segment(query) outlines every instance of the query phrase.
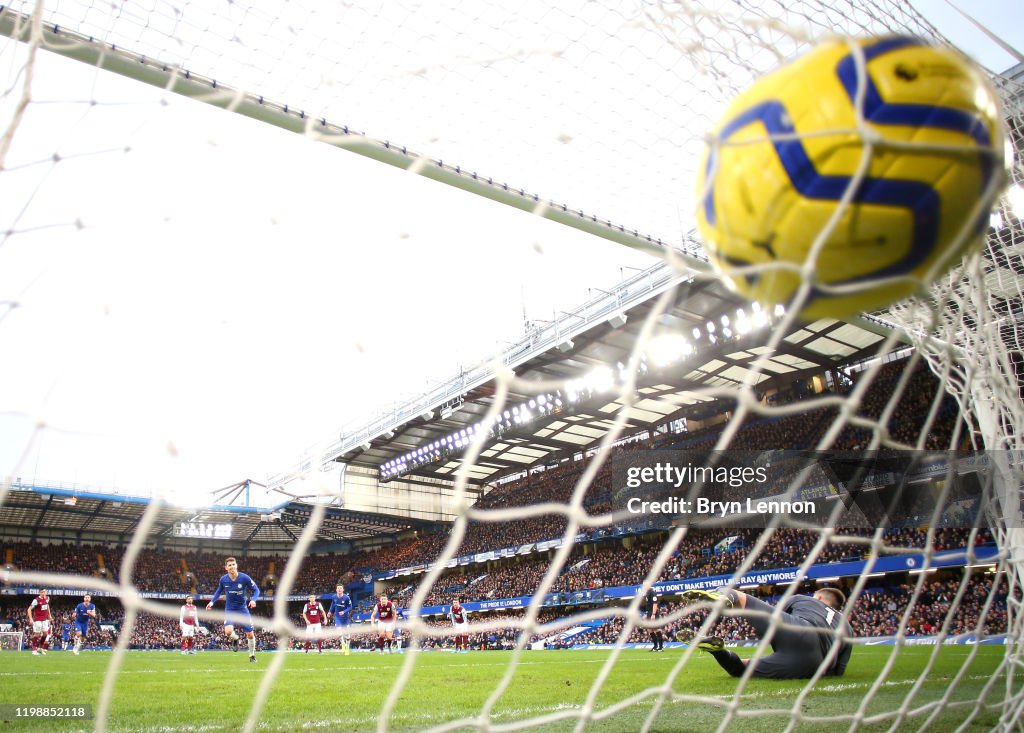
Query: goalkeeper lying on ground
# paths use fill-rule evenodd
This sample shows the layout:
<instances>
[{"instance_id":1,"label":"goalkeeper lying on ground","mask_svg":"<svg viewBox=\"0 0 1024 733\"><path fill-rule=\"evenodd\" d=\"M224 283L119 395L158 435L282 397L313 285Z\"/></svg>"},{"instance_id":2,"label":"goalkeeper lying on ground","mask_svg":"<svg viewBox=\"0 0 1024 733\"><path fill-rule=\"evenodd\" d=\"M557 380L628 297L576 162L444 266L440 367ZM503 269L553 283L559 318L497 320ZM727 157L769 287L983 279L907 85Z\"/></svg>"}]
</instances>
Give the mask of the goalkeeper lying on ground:
<instances>
[{"instance_id":1,"label":"goalkeeper lying on ground","mask_svg":"<svg viewBox=\"0 0 1024 733\"><path fill-rule=\"evenodd\" d=\"M698 648L710 653L724 670L734 677L742 677L749 665L753 665L752 676L781 679L812 677L826 660L833 645L840 645L824 672L827 677L843 675L853 648L846 640L853 634L840 613L846 600L843 592L833 588L821 588L811 596L793 596L786 602L770 640L773 653L755 661L742 659L733 651L726 649L723 638L711 637L698 642ZM736 609L754 628L762 639L772 627L774 608L765 602L737 590L717 591L690 590L682 594L687 601L721 602L726 609ZM693 633L685 631L676 636L682 641Z\"/></svg>"}]
</instances>

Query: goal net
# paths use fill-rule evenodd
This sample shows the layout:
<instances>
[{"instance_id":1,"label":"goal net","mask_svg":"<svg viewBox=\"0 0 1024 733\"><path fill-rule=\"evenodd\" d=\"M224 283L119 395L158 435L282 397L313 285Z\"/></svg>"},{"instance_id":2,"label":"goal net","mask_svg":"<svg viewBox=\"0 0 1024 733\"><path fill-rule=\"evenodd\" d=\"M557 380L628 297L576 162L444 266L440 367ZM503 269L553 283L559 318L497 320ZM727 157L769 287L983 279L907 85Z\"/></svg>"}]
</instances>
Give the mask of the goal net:
<instances>
[{"instance_id":1,"label":"goal net","mask_svg":"<svg viewBox=\"0 0 1024 733\"><path fill-rule=\"evenodd\" d=\"M198 421L184 397L206 379L194 361L234 363L242 373L249 359L347 363L353 382L374 373L407 373L449 333L452 355L474 360L493 345L460 327L467 311L518 316L520 290L542 283L547 290L619 247L632 268L662 260L679 282L660 296L627 359L610 366L607 386L570 380L526 383L500 364L489 420L510 409L506 389L546 394L607 390L607 431L599 446L553 473L559 482L495 487L474 505L466 490L472 464L487 461L483 430L461 453L450 533L414 545L429 570L403 591L405 656L375 718L378 729L725 729L753 720L772 730L828 725L854 730L1016 730L1024 712L1022 450L1022 137L1024 86L989 69L1013 150L1009 191L995 202L985 247L936 281L928 293L852 321L799 324L796 313L749 308L741 315L693 311L705 341L745 336L737 351L696 367L678 417L637 430L638 375L653 358L652 343L679 323L666 315L675 302L717 282L696 235L697 179L709 133L730 100L775 67L827 38L903 34L948 43L911 5L896 0L444 3L62 2L14 2L0 9L4 77L0 147L0 339L11 376L0 398L9 429L0 507L45 440L75 446L79 460L95 457L96 437L167 415L124 447L174 474L181 426ZM540 562L520 567L534 580L523 610L470 617L470 632L509 648L502 672L471 714L409 710L402 694L434 685L420 664L426 649L452 643L452 625L417 615L432 596L450 604L451 560L488 547L485 528L516 536L542 525L555 542ZM622 467L642 446L736 462L739 450L770 459L777 494L715 496L717 502L824 500L832 515L821 523L781 510L756 526L720 521L630 527ZM849 641L872 671L843 683L821 666L798 681L768 688L747 669L724 696L692 684L695 673L717 673L697 645L713 636L759 660L791 629L779 611L755 623L736 602L681 597L703 577L781 608L793 597L833 584L847 597L827 662ZM153 541L154 502L111 579L12 571L10 578L120 594L125 613L97 707L96 730L119 729L117 686L133 629L143 615L168 613L134 594L139 553ZM530 649L577 638L610 649L559 705L530 705ZM268 337L203 335L176 350L163 350L162 334L199 328L210 311L227 323L254 308L270 329L286 313L305 313ZM109 319L133 322L140 336L126 365L132 379L97 394L96 354L113 348ZM887 505L864 484L865 455L892 474L928 481L928 502ZM636 687L625 670L627 649L658 634L680 650L655 683ZM222 376L216 387L242 423L252 417L244 402L285 411L289 390ZM385 333L364 333L352 314L426 293L437 299L412 321L396 308ZM276 583L279 599L292 589L325 512L317 504ZM623 531L640 568L578 550L578 536ZM244 729L258 730L288 658L277 654L253 694ZM301 636L282 601L256 623L280 642ZM180 304L175 312L119 309L132 290ZM638 592L611 602L586 578L629 578ZM338 289L354 293L350 311L328 313L313 293ZM811 571L853 556L865 565L852 580ZM876 570L894 558L906 564L902 581L884 584ZM429 247L449 235L462 244L435 262ZM807 350L828 350L835 367L816 371ZM331 353L316 348L346 331L358 334ZM551 593L590 592L577 603L551 604ZM544 224L522 230L500 207ZM280 155L272 149L284 135L305 143ZM758 571L796 569L783 581L766 581ZM96 415L90 427L73 423L72 408ZM131 403L108 420L105 399ZM643 597L652 588L661 596L653 617ZM411 174L372 183L389 166ZM830 708L827 698L852 693L856 701ZM276 299L283 291L300 303L294 312ZM865 493L835 499L853 481ZM254 261L276 271L249 278ZM735 320L769 326L751 334ZM459 195L438 198L438 183Z\"/></svg>"},{"instance_id":2,"label":"goal net","mask_svg":"<svg viewBox=\"0 0 1024 733\"><path fill-rule=\"evenodd\" d=\"M23 647L23 632L0 631L0 651L21 651Z\"/></svg>"}]
</instances>

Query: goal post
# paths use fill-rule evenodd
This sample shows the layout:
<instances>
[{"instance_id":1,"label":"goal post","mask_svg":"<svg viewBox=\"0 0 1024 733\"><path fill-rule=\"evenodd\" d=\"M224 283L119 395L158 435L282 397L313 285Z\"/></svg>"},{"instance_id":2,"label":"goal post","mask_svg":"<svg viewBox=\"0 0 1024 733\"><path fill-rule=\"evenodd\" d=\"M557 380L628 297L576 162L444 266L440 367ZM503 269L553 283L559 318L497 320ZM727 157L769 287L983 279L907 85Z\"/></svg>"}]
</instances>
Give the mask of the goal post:
<instances>
[{"instance_id":1,"label":"goal post","mask_svg":"<svg viewBox=\"0 0 1024 733\"><path fill-rule=\"evenodd\" d=\"M0 651L22 651L24 639L24 632L18 631L0 631Z\"/></svg>"},{"instance_id":2,"label":"goal post","mask_svg":"<svg viewBox=\"0 0 1024 733\"><path fill-rule=\"evenodd\" d=\"M131 147L131 133L97 146L75 140L94 108L119 111L87 89L61 89L65 99L86 111L66 136L47 137L49 104L32 91L38 54L49 53L430 179L536 217L664 259L679 275L677 286L660 292L635 340L599 364L588 356L571 375L540 383L497 368L486 421L513 409L511 394L592 393L605 432L542 436L564 452L567 481L504 502L499 486L472 503L465 488L474 467L491 459L483 430L464 440L463 463L450 471L456 520L411 582L403 658L372 722L378 729L517 730L555 726L674 730L698 715L701 728L723 731L749 720L791 731L817 726L1016 731L1024 705L1024 529L1022 480L1024 299L1024 204L1000 198L984 249L932 285L930 293L847 323L829 318L801 324L793 312L742 309L703 294L719 282L695 234L699 169L709 130L730 99L782 62L824 39L901 34L946 43L927 20L902 0L547 2L284 4L279 12L260 2L156 4L149 8L71 0L54 3L15 2L0 9L0 53L7 64L0 185L12 203L0 227L0 344L8 331L24 339L16 317L29 308L71 316L78 305L57 292L22 305L46 266L19 259L42 233L104 255L86 221L58 228L34 206L65 169ZM788 450L989 452L985 526L948 524L938 508L895 527L868 523L846 529L777 516L757 528L714 522L695 528L674 524L614 534L631 520L616 504L614 458L658 445L706 451L761 449L777 467ZM509 548L475 546L481 527L498 526L513 536L531 521L552 528L541 549L535 536L514 544L546 559L531 568L536 581L513 615L469 618L471 633L510 633L499 676L468 712L406 710L407 690L437 685L422 665L429 643L451 640L452 628L417 615L465 553ZM841 616L856 629L836 631L835 641L877 646L877 668L844 686L819 667L800 684L768 688L745 667L725 696L694 688L691 670L720 671L694 644L680 645L676 658L651 657L665 669L656 682L637 690L626 678L632 650L663 628L700 640L720 636L749 660L770 656L773 639L787 631L781 604L830 579L815 566L848 561L858 557ZM514 699L538 642L568 628L586 636L589 622L603 622L606 655L595 661L584 690L566 681L565 702L519 706ZM631 552L630 593L581 609L549 602L553 590L573 571L577 538L606 529L606 545ZM157 533L160 501L153 501L132 538L110 593L122 592L126 618L106 672L96 729L117 726L117 681L141 613L174 615L137 595L138 556ZM293 630L287 597L329 509L319 500L300 534L277 522L295 543L269 612L254 622L284 646ZM644 398L669 391L636 378L655 358L654 342L665 335L690 338L670 364L686 374L676 413L644 415ZM762 634L731 600L683 604L679 593L704 579L692 569L703 566L717 588L765 596L774 606ZM1012 192L1021 192L1024 112L1021 81L990 74L1010 130ZM268 664L246 715L245 731L257 730L292 661L281 653ZM816 474L814 489L841 515L840 478ZM360 268L365 249L400 246L382 235L350 257L355 280L386 277ZM4 472L0 506L13 502L12 478L26 463L29 445ZM996 662L981 675L973 666L991 637L1003 643ZM37 403L58 410L69 395L35 384ZM269 170L265 184L287 199L291 172ZM327 232L340 223L328 213L298 207L294 219L315 218ZM826 709L821 700L854 689L859 698L844 709ZM800 497L809 470L787 477L784 500ZM216 216L239 223L253 216L249 202L221 211ZM504 279L503 266L482 255L479 279ZM649 609L645 591L671 586L659 615ZM944 501L952 489L948 469L926 485ZM166 215L139 222L126 210L136 235L160 227ZM746 538L740 559L717 554L736 535ZM189 198L156 197L166 212L188 210ZM318 321L302 338L321 339L339 325ZM976 546L989 530L997 547L979 563ZM930 675L936 668L959 684L937 690ZM0 633L0 648L21 647L22 634ZM281 239L302 238L309 230L285 223ZM880 586L881 566L901 578L897 587ZM381 476L366 478L367 492L389 490ZM33 415L30 444L50 426ZM698 340L715 358L688 360ZM950 526L963 546L939 547ZM91 187L99 172L73 179L71 186ZM377 212L347 212L352 218L386 216L388 202ZM342 498L336 485L323 485L319 497ZM601 367L604 384L586 381L593 366ZM397 318L386 330L400 336L408 326ZM16 341L7 353L32 358ZM848 133L860 143L867 135L861 125ZM20 403L0 412L29 415ZM602 317L611 332L626 322ZM918 644L931 648L909 664ZM929 578L948 570L940 588ZM539 459L525 449L514 460Z\"/></svg>"}]
</instances>

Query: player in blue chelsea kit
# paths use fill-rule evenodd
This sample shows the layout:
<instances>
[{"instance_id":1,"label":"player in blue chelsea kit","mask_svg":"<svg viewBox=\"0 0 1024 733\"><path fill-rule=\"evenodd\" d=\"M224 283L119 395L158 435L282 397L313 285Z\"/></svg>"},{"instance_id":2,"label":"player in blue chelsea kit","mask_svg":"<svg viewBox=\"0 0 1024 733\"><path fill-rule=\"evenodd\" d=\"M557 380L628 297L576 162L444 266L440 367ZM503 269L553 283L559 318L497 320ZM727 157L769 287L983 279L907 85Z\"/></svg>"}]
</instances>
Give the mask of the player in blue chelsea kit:
<instances>
[{"instance_id":1,"label":"player in blue chelsea kit","mask_svg":"<svg viewBox=\"0 0 1024 733\"><path fill-rule=\"evenodd\" d=\"M87 637L90 619L96 619L96 607L91 601L91 594L85 594L82 602L77 605L74 612L74 635L75 633L73 653L79 655L83 642Z\"/></svg>"},{"instance_id":2,"label":"player in blue chelsea kit","mask_svg":"<svg viewBox=\"0 0 1024 733\"><path fill-rule=\"evenodd\" d=\"M221 579L217 590L206 608L210 610L223 593L225 597L225 616L224 630L235 651L239 649L239 637L233 628L239 624L247 637L250 662L256 662L255 650L256 642L249 609L256 607L256 601L260 596L260 590L251 577L238 571L237 562L234 557L228 557L225 562L226 573Z\"/></svg>"},{"instance_id":3,"label":"player in blue chelsea kit","mask_svg":"<svg viewBox=\"0 0 1024 733\"><path fill-rule=\"evenodd\" d=\"M351 621L352 602L349 596L345 593L344 586L339 584L336 589L328 614L333 615L335 626L343 630L341 638L342 647L343 651L346 656L350 654L350 646L349 629Z\"/></svg>"}]
</instances>

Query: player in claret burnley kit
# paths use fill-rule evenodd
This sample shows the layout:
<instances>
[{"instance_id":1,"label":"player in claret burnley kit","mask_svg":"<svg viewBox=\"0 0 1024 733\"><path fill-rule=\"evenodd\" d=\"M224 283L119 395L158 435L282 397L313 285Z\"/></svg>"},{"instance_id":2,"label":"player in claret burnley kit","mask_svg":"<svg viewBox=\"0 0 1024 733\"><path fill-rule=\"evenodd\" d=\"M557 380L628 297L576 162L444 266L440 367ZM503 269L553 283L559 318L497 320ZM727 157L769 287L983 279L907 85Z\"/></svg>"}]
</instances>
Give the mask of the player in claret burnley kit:
<instances>
[{"instance_id":1,"label":"player in claret burnley kit","mask_svg":"<svg viewBox=\"0 0 1024 733\"><path fill-rule=\"evenodd\" d=\"M307 638L305 642L304 652L308 653L310 649L312 639L315 638L317 646L318 653L322 653L322 628L326 614L322 605L317 598L316 594L310 594L307 602L304 607L302 615L307 625L307 634L313 638Z\"/></svg>"},{"instance_id":2,"label":"player in claret burnley kit","mask_svg":"<svg viewBox=\"0 0 1024 733\"><path fill-rule=\"evenodd\" d=\"M31 603L27 611L32 631L30 642L33 655L45 655L49 646L51 626L53 621L47 590L41 587L37 596Z\"/></svg>"},{"instance_id":3,"label":"player in claret burnley kit","mask_svg":"<svg viewBox=\"0 0 1024 733\"><path fill-rule=\"evenodd\" d=\"M381 593L378 601L372 610L370 623L378 622L378 637L376 650L378 654L385 650L390 655L393 642L397 615L397 609L394 603L388 599L386 593Z\"/></svg>"},{"instance_id":4,"label":"player in claret burnley kit","mask_svg":"<svg viewBox=\"0 0 1024 733\"><path fill-rule=\"evenodd\" d=\"M260 596L260 590L252 578L238 570L237 561L234 557L228 557L225 562L226 573L221 579L217 590L206 608L210 611L223 593L225 597L225 616L224 630L235 651L239 650L239 637L233 628L239 624L247 637L250 662L256 663L255 648L256 642L249 609L256 608L256 601Z\"/></svg>"},{"instance_id":5,"label":"player in claret burnley kit","mask_svg":"<svg viewBox=\"0 0 1024 733\"><path fill-rule=\"evenodd\" d=\"M467 653L469 640L468 633L468 613L465 608L461 605L461 599L456 596L449 612L449 617L455 630L455 652Z\"/></svg>"},{"instance_id":6,"label":"player in claret burnley kit","mask_svg":"<svg viewBox=\"0 0 1024 733\"><path fill-rule=\"evenodd\" d=\"M328 610L328 615L333 615L335 626L339 628L342 632L341 640L342 650L346 656L350 654L350 643L349 630L351 623L351 613L353 605L350 597L345 592L343 585L337 585L336 590L330 607Z\"/></svg>"},{"instance_id":7,"label":"player in claret burnley kit","mask_svg":"<svg viewBox=\"0 0 1024 733\"><path fill-rule=\"evenodd\" d=\"M772 653L755 661L745 660L726 648L723 638L711 637L697 643L698 648L711 653L720 666L732 676L741 677L752 664L752 676L779 679L812 678L828 658L824 676L840 676L844 674L853 648L846 640L853 635L841 612L846 600L845 595L836 588L821 588L811 596L797 595L786 601L771 640ZM722 604L727 609L737 609L762 638L772 626L773 607L754 597L736 590L720 591L690 590L682 594L687 601L704 601ZM828 657L837 644L836 653Z\"/></svg>"},{"instance_id":8,"label":"player in claret burnley kit","mask_svg":"<svg viewBox=\"0 0 1024 733\"><path fill-rule=\"evenodd\" d=\"M181 651L182 655L193 654L197 653L194 647L195 641L195 637L198 625L198 610L192 597L188 596L181 607L179 615L179 625L182 636L181 645Z\"/></svg>"},{"instance_id":9,"label":"player in claret burnley kit","mask_svg":"<svg viewBox=\"0 0 1024 733\"><path fill-rule=\"evenodd\" d=\"M82 602L77 605L74 611L74 644L73 653L79 656L83 643L87 639L90 620L97 618L96 606L92 603L90 594L84 594Z\"/></svg>"}]
</instances>

